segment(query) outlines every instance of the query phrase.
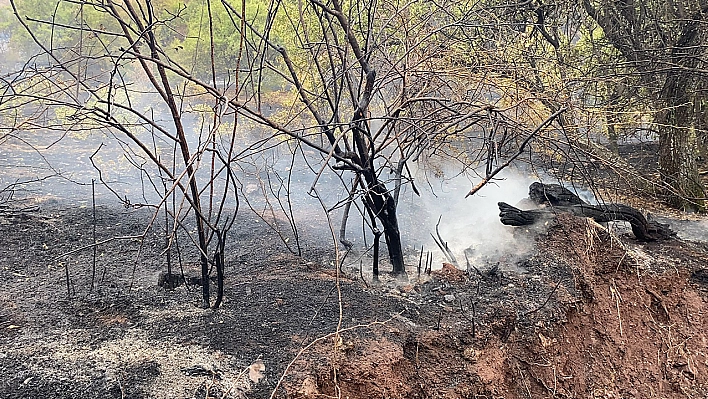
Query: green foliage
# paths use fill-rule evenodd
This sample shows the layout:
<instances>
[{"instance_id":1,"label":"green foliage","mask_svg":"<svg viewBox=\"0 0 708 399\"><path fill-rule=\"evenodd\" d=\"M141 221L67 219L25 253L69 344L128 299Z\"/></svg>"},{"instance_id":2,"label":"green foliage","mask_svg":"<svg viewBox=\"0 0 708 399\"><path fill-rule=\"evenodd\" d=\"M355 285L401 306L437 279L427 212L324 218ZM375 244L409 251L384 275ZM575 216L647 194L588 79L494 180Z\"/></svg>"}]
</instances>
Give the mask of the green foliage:
<instances>
[{"instance_id":1,"label":"green foliage","mask_svg":"<svg viewBox=\"0 0 708 399\"><path fill-rule=\"evenodd\" d=\"M75 48L83 38L79 29L83 25L86 30L83 34L88 37L88 30L92 27L97 29L108 21L100 12L89 6L79 7L74 3L57 0L16 0L17 14L31 29L38 41L48 48L61 49ZM3 31L10 33L10 47L26 55L36 52L36 45L29 35L14 15L10 6L3 9L2 20L0 27ZM62 25L53 27L51 23ZM68 29L64 27L72 27L77 29Z\"/></svg>"}]
</instances>

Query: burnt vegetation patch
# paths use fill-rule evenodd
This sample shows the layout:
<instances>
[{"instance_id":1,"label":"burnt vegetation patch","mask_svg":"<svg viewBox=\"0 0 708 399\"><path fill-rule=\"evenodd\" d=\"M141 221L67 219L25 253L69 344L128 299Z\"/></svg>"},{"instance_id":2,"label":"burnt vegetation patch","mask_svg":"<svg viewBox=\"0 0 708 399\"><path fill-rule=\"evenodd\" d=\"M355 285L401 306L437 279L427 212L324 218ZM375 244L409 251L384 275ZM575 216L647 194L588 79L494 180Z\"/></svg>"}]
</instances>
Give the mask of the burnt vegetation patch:
<instances>
[{"instance_id":1,"label":"burnt vegetation patch","mask_svg":"<svg viewBox=\"0 0 708 399\"><path fill-rule=\"evenodd\" d=\"M466 271L450 265L401 281L362 282L359 273L339 273L317 242L319 236L303 233L303 252L298 257L273 244L276 235L257 218L244 218L235 233L250 244L225 256L225 300L218 311L199 309L200 287L184 285L168 289L158 284L163 266L157 233L141 240L110 240L100 245L100 253L119 255L98 257L97 268L107 277L90 282L94 254L89 248L64 256L71 248L38 245L35 237L50 237L60 243L62 235L82 234L94 224L91 213L49 209L1 226L4 231L21 233L20 252L6 252L6 256L34 257L21 276L10 265L1 271L8 277L2 300L2 374L7 377L1 393L8 397L74 397L83 391L87 397L146 397L174 392L182 398L214 394L253 397L293 397L344 392L351 397L471 396L550 397L555 393L604 392L632 395L647 385L669 398L687 393L702 394L706 371L701 345L706 325L700 315L706 311L704 274L706 245L673 238L642 243L628 231L618 232L569 212L561 212L537 225L512 228L513 237L531 239L533 248L521 257L495 253L469 258ZM102 209L98 227L132 237L146 213ZM185 264L175 272L199 270L184 251ZM613 377L619 368L625 370L622 378ZM52 234L46 234L49 219Z\"/></svg>"},{"instance_id":2,"label":"burnt vegetation patch","mask_svg":"<svg viewBox=\"0 0 708 399\"><path fill-rule=\"evenodd\" d=\"M0 0L0 290L0 397L45 398L439 398L661 398L708 397L706 225L708 36L700 30L708 21L707 4L687 0L630 2L598 0L576 2L498 1L377 2L364 0L206 0L152 1Z\"/></svg>"}]
</instances>

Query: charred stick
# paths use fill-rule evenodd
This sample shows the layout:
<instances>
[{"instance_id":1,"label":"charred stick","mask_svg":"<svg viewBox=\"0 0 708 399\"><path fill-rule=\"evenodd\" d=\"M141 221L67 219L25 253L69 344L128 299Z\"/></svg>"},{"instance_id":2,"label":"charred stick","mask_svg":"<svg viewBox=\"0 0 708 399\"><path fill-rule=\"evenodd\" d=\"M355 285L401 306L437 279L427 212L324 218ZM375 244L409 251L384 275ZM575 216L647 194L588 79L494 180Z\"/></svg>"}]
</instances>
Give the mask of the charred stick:
<instances>
[{"instance_id":1,"label":"charred stick","mask_svg":"<svg viewBox=\"0 0 708 399\"><path fill-rule=\"evenodd\" d=\"M374 227L373 231L374 235L373 252L373 264L372 269L374 280L378 282L379 272L379 247L380 239L382 232L378 228Z\"/></svg>"},{"instance_id":2,"label":"charred stick","mask_svg":"<svg viewBox=\"0 0 708 399\"><path fill-rule=\"evenodd\" d=\"M68 298L71 298L71 283L69 274L68 265L69 262L67 261L65 265L65 273L67 288L67 294Z\"/></svg>"},{"instance_id":3,"label":"charred stick","mask_svg":"<svg viewBox=\"0 0 708 399\"><path fill-rule=\"evenodd\" d=\"M369 286L365 279L363 275L363 260L360 260L359 271L360 277L362 280L362 281L367 289L369 288Z\"/></svg>"},{"instance_id":4,"label":"charred stick","mask_svg":"<svg viewBox=\"0 0 708 399\"><path fill-rule=\"evenodd\" d=\"M471 308L472 312L472 338L476 338L476 309L475 302L470 301Z\"/></svg>"},{"instance_id":5,"label":"charred stick","mask_svg":"<svg viewBox=\"0 0 708 399\"><path fill-rule=\"evenodd\" d=\"M432 267L433 259L432 254L429 250L427 254L426 265L426 274L429 275L430 275L432 271Z\"/></svg>"},{"instance_id":6,"label":"charred stick","mask_svg":"<svg viewBox=\"0 0 708 399\"><path fill-rule=\"evenodd\" d=\"M462 301L461 299L459 302L462 315L469 321L471 322L472 326L472 338L475 338L476 334L476 330L475 323L476 313L475 304L471 299L470 302L470 307L472 312L472 316L471 318L467 317Z\"/></svg>"},{"instance_id":7,"label":"charred stick","mask_svg":"<svg viewBox=\"0 0 708 399\"><path fill-rule=\"evenodd\" d=\"M450 255L446 249L446 245L443 245L443 243L439 242L433 234L431 232L431 236L436 244L443 253L443 254L448 261L454 265L457 266L456 261L455 259L450 257Z\"/></svg>"},{"instance_id":8,"label":"charred stick","mask_svg":"<svg viewBox=\"0 0 708 399\"><path fill-rule=\"evenodd\" d=\"M169 218L168 205L169 204L165 203L165 210L164 214L165 218L165 239L167 270L169 284L169 288L172 289L176 288L175 284L173 284L172 273L172 267L170 245L170 233Z\"/></svg>"},{"instance_id":9,"label":"charred stick","mask_svg":"<svg viewBox=\"0 0 708 399\"><path fill-rule=\"evenodd\" d=\"M433 238L434 240L450 263L457 267L459 266L457 261L454 255L448 246L446 241L443 240L439 232L439 225L441 221L442 216L441 214L435 228L437 236L437 241L434 235ZM432 237L432 232L431 235Z\"/></svg>"},{"instance_id":10,"label":"charred stick","mask_svg":"<svg viewBox=\"0 0 708 399\"><path fill-rule=\"evenodd\" d=\"M216 300L213 306L214 310L218 309L222 303L224 290L224 252L225 242L224 233L217 230L215 232L217 240L217 248L214 255L214 261L216 269L217 275L217 293ZM209 284L208 280L207 282L202 282L205 284ZM228 217L227 222L228 224Z\"/></svg>"},{"instance_id":11,"label":"charred stick","mask_svg":"<svg viewBox=\"0 0 708 399\"><path fill-rule=\"evenodd\" d=\"M95 181L96 180L92 179L92 203L93 219L92 232L93 246L92 269L91 285L89 293L93 291L95 282L96 274L97 245L96 244L97 241L96 236L96 212L95 189Z\"/></svg>"},{"instance_id":12,"label":"charred stick","mask_svg":"<svg viewBox=\"0 0 708 399\"><path fill-rule=\"evenodd\" d=\"M422 244L420 254L418 266L417 270L418 278L420 278L421 273L422 259L424 248L424 247Z\"/></svg>"},{"instance_id":13,"label":"charred stick","mask_svg":"<svg viewBox=\"0 0 708 399\"><path fill-rule=\"evenodd\" d=\"M560 285L562 281L563 280L559 280L558 282L546 299L543 304L532 310L524 313L523 316L527 316L540 310L544 308L549 301Z\"/></svg>"}]
</instances>

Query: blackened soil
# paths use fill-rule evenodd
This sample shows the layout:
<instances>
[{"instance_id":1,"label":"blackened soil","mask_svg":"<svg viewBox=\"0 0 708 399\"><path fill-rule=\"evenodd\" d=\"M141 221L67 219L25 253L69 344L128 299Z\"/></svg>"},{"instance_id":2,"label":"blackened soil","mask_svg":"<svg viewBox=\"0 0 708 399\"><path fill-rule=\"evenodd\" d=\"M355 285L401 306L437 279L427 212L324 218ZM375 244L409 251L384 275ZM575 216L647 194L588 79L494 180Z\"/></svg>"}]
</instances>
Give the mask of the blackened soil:
<instances>
[{"instance_id":1,"label":"blackened soil","mask_svg":"<svg viewBox=\"0 0 708 399\"><path fill-rule=\"evenodd\" d=\"M249 397L268 397L289 362L304 344L334 331L340 320L337 279L327 241L302 240L303 256L292 255L265 224L254 217L241 217L231 233L227 253L225 300L219 311L200 309L201 287L182 286L170 291L157 286L158 273L167 269L163 235L157 225L145 230L152 213L148 210L97 209L96 239L99 243L94 264L93 239L93 210L89 208L60 209L57 204L41 207L39 211L0 215L1 290L0 303L0 398L53 398L192 397L214 392L248 393ZM411 304L399 298L383 296L366 289L363 282L342 278L339 285L342 299L342 328L388 318L394 314L405 313ZM170 252L175 273L198 274L197 255L186 246L184 236L181 247ZM258 384L243 384L242 371L259 359L266 367ZM189 376L182 370L199 364L214 372L213 378Z\"/></svg>"}]
</instances>

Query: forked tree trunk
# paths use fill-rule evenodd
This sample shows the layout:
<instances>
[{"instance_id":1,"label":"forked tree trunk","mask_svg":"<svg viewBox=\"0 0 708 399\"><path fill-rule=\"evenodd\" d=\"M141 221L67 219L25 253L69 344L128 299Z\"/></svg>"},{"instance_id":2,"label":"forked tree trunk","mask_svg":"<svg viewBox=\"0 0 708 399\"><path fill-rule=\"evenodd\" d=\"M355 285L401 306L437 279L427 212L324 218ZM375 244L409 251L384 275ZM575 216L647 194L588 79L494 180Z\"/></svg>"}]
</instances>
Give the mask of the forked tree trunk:
<instances>
[{"instance_id":1,"label":"forked tree trunk","mask_svg":"<svg viewBox=\"0 0 708 399\"><path fill-rule=\"evenodd\" d=\"M371 171L365 171L363 175L370 192L366 206L370 208L371 212L381 221L390 261L392 265L392 273L395 275L401 275L405 273L405 269L400 232L397 217L396 203L384 184L378 180L375 174Z\"/></svg>"},{"instance_id":2,"label":"forked tree trunk","mask_svg":"<svg viewBox=\"0 0 708 399\"><path fill-rule=\"evenodd\" d=\"M371 214L381 221L394 276L405 273L401 240L396 211L396 202L383 182L379 181L374 163L375 159L381 156L377 151L376 146L369 132L368 125L369 105L373 94L376 72L368 62L370 54L366 53L367 48L362 48L357 39L357 34L350 26L347 14L339 0L332 0L330 9L323 3L315 2L328 14L334 16L345 34L346 40L364 75L364 85L355 108L350 125L353 143L356 151L342 151L334 134L335 129L330 124L334 117L328 121L323 116L309 97L296 73L292 63L284 48L279 49L301 98L320 127L322 133L332 147L332 151L340 160L345 159L357 166L351 168L363 177L362 184L367 194L364 198L364 205ZM340 112L341 108L338 103L332 112ZM336 56L343 56L338 51Z\"/></svg>"}]
</instances>

